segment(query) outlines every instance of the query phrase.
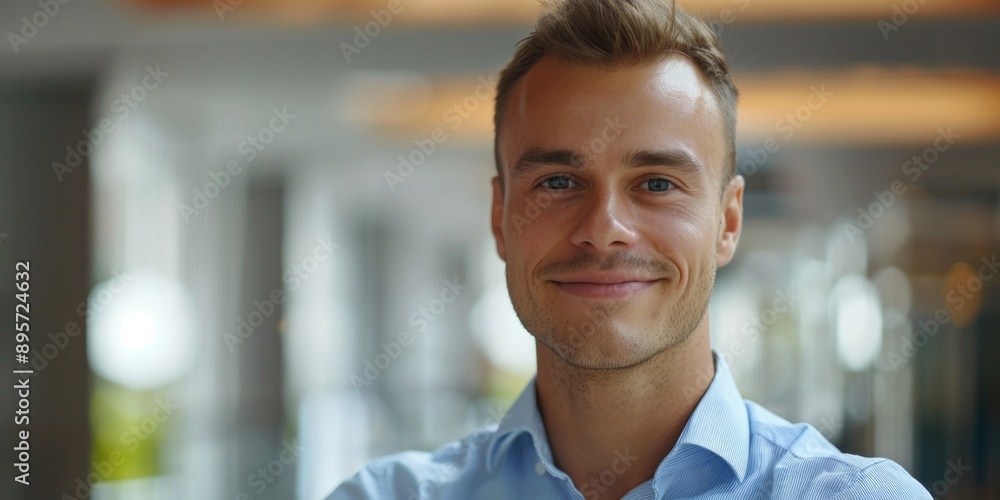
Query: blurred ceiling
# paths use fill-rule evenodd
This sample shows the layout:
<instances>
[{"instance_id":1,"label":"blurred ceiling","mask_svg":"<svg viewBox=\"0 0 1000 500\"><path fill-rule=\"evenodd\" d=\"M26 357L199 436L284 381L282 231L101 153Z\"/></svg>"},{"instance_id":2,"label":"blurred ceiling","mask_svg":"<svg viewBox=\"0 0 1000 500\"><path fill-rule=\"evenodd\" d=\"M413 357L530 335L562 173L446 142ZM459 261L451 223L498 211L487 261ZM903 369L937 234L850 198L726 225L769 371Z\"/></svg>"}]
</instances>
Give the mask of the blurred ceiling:
<instances>
[{"instance_id":1,"label":"blurred ceiling","mask_svg":"<svg viewBox=\"0 0 1000 500\"><path fill-rule=\"evenodd\" d=\"M509 59L511 49L528 31L538 6L536 0L404 0L399 14L358 57L346 62L339 47L373 18L371 12L388 8L389 0L318 1L232 0L101 0L69 3L17 53L9 44L0 44L0 86L103 79L124 58L137 56L177 71L160 93L173 95L179 117L217 103L217 96L205 94L222 88L231 103L279 101L297 109L335 108L346 102L349 133L332 134L320 126L300 128L312 135L293 144L325 146L318 156L330 157L347 145L359 149L354 132L371 130L384 140L379 146L406 148L441 124L444 111L467 98L477 85L477 77L488 75ZM741 93L740 140L754 146L776 134L776 121L807 103L813 85L834 93L829 103L811 114L809 126L796 131L778 162L788 158L794 145L818 145L827 157L848 148L854 155L834 167L876 179L873 165L898 171L900 163L933 140L936 128L950 126L962 136L963 148L948 154L948 168L932 169L924 180L942 195L979 193L983 199L996 201L997 163L1000 133L1000 2L980 0L927 1L906 16L905 23L886 41L877 22L892 19L894 5L917 5L918 0L682 0L681 4L716 19L730 17L734 22L717 25ZM489 164L491 157L481 153L491 147L491 96L449 136ZM32 2L2 2L0 15L11 32L19 29L21 19L38 11ZM254 124L260 119L250 107L235 104L226 110L233 123ZM767 167L753 179L759 192L781 189L767 184ZM232 10L214 10L230 1Z\"/></svg>"},{"instance_id":2,"label":"blurred ceiling","mask_svg":"<svg viewBox=\"0 0 1000 500\"><path fill-rule=\"evenodd\" d=\"M864 67L840 71L783 71L739 74L734 78L741 93L738 136L746 142L762 142L768 139L832 145L899 145L926 144L938 127L947 126L961 134L964 143L980 143L1000 140L1000 74L967 70L933 71L916 68L893 69ZM492 91L488 99L475 98L478 76L469 75L431 83L421 79L376 80L357 78L346 92L350 118L356 122L373 127L381 133L399 138L417 137L436 127L442 127L461 140L483 143L492 142L492 112L473 112L480 103L491 109ZM469 115L453 133L446 122L454 115L456 106L467 108ZM799 126L799 122L808 122L808 126Z\"/></svg>"},{"instance_id":3,"label":"blurred ceiling","mask_svg":"<svg viewBox=\"0 0 1000 500\"><path fill-rule=\"evenodd\" d=\"M746 21L841 19L873 17L888 17L893 14L893 6L905 4L896 0L843 0L835 2L821 2L797 0L680 0L680 4L689 11L715 18L731 18ZM394 9L401 13L400 23L418 25L463 24L511 24L530 25L537 14L540 2L536 0L424 0L413 2L396 0ZM371 16L371 11L386 9L392 2L384 0L229 0L233 13L249 16L262 16L274 22L318 22L334 19L338 21L362 21ZM1000 5L990 0L960 0L920 2L913 0L912 4L917 7L911 14L923 17L952 16L964 16L999 12ZM199 11L212 15L225 0L210 2L199 0L128 0L129 4L143 10L160 11L169 10L195 12Z\"/></svg>"}]
</instances>

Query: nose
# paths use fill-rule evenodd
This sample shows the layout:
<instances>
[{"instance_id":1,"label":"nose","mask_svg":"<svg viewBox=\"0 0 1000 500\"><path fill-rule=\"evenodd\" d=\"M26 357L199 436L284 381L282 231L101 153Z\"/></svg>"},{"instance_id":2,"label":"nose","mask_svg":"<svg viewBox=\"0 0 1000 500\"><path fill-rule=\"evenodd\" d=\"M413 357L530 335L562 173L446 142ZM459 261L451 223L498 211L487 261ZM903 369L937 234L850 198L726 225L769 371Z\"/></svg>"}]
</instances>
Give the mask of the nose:
<instances>
[{"instance_id":1,"label":"nose","mask_svg":"<svg viewBox=\"0 0 1000 500\"><path fill-rule=\"evenodd\" d=\"M590 247L599 252L615 251L632 246L637 242L637 232L633 226L632 215L632 210L625 197L616 193L611 189L603 189L592 194L592 198L585 203L581 209L577 226L572 233L571 240L574 245L581 247Z\"/></svg>"}]
</instances>

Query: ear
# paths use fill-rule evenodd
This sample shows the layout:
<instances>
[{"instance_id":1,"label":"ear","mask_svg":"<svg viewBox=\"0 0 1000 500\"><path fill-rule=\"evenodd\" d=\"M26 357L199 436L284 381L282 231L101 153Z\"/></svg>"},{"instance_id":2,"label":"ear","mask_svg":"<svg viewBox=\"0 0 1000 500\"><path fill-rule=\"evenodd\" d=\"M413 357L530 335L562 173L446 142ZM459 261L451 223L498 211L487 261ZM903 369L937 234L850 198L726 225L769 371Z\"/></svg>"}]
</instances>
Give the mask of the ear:
<instances>
[{"instance_id":1,"label":"ear","mask_svg":"<svg viewBox=\"0 0 1000 500\"><path fill-rule=\"evenodd\" d=\"M505 239L503 229L504 194L500 184L500 177L494 176L492 180L493 194L491 216L491 224L492 232L496 241L497 251L500 258L506 262L506 258Z\"/></svg>"},{"instance_id":2,"label":"ear","mask_svg":"<svg viewBox=\"0 0 1000 500\"><path fill-rule=\"evenodd\" d=\"M736 251L742 227L743 211L742 201L745 183L744 178L740 175L735 175L730 181L726 188L721 202L722 215L719 234L717 240L717 267L723 267L731 261Z\"/></svg>"}]
</instances>

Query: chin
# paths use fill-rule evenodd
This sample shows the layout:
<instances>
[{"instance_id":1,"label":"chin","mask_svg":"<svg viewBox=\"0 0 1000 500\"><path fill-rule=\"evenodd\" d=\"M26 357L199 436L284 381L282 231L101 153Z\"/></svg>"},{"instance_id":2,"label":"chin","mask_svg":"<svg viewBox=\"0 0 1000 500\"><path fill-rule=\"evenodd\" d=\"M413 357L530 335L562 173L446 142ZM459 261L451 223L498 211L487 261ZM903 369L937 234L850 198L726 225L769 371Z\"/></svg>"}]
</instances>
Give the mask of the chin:
<instances>
[{"instance_id":1,"label":"chin","mask_svg":"<svg viewBox=\"0 0 1000 500\"><path fill-rule=\"evenodd\" d=\"M570 366L583 369L621 369L633 366L647 360L660 351L640 329L628 329L624 331L617 329L610 329L606 326L600 329L582 331L574 328L551 330L544 336L536 336L540 342L552 351L557 357Z\"/></svg>"}]
</instances>

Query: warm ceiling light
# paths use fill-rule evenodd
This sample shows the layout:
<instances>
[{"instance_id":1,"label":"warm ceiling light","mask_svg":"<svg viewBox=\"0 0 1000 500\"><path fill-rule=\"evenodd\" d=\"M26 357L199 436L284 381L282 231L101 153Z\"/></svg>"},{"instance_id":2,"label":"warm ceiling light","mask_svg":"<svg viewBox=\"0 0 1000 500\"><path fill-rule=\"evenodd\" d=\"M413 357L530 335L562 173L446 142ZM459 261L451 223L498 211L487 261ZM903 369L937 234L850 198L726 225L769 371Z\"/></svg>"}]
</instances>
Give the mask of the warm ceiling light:
<instances>
[{"instance_id":1,"label":"warm ceiling light","mask_svg":"<svg viewBox=\"0 0 1000 500\"><path fill-rule=\"evenodd\" d=\"M917 69L873 69L826 72L793 71L755 74L736 74L735 81L741 92L738 134L740 141L759 142L772 138L780 142L804 142L828 144L920 144L935 136L939 127L950 127L962 136L963 142L986 142L1000 140L1000 75L969 70L937 72ZM492 86L485 93L483 79L474 77L432 82L415 79L413 85L368 85L360 80L348 90L344 101L351 102L350 121L371 126L383 134L397 138L418 137L440 127L451 137L485 143L492 141Z\"/></svg>"},{"instance_id":2,"label":"warm ceiling light","mask_svg":"<svg viewBox=\"0 0 1000 500\"><path fill-rule=\"evenodd\" d=\"M895 144L921 143L936 135L939 127L950 127L962 136L963 142L981 142L1000 139L1000 75L968 70L934 72L920 69L894 69L870 68L832 73L796 71L760 74L741 74L734 77L741 92L738 134L742 140L761 142L769 138L785 141L828 143Z\"/></svg>"},{"instance_id":3,"label":"warm ceiling light","mask_svg":"<svg viewBox=\"0 0 1000 500\"><path fill-rule=\"evenodd\" d=\"M959 0L922 2L918 0L833 0L824 2L796 0L679 0L679 4L689 11L712 18L732 19L728 22L846 18L888 19L894 14L894 8L905 9L904 15L917 17L964 16L1000 13L1000 5L991 0ZM241 0L126 0L130 4L146 9L159 10L195 10L210 11L218 9L220 5L231 5L238 14L271 19L281 22L290 20L331 21L355 23L369 18L371 11L387 8L390 0ZM539 0L397 0L402 9L398 17L400 24L423 25L471 24L476 25L530 25L539 13Z\"/></svg>"},{"instance_id":4,"label":"warm ceiling light","mask_svg":"<svg viewBox=\"0 0 1000 500\"><path fill-rule=\"evenodd\" d=\"M846 18L870 18L874 22L881 18L887 19L894 14L894 8L905 9L904 14L919 17L968 15L1000 12L1000 7L993 0L956 0L945 2L940 2L921 0L841 0L819 1L787 0L678 0L679 4L687 10L715 18L732 17L732 22L753 21Z\"/></svg>"}]
</instances>

